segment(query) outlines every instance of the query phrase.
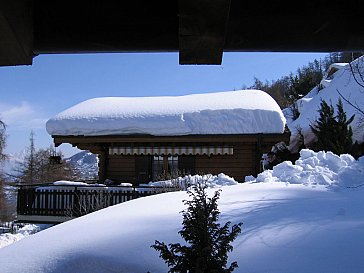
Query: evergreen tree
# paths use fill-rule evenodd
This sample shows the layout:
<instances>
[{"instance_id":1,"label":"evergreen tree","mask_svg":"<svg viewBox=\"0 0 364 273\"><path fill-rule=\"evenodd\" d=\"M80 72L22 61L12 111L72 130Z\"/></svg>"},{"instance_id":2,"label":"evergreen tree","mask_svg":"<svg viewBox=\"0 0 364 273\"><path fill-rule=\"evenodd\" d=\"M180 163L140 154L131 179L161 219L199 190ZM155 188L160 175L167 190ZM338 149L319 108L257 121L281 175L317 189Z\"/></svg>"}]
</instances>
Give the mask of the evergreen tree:
<instances>
[{"instance_id":1,"label":"evergreen tree","mask_svg":"<svg viewBox=\"0 0 364 273\"><path fill-rule=\"evenodd\" d=\"M334 124L335 120L334 115L334 109L332 105L329 106L324 100L321 100L320 109L318 110L319 114L319 118L318 119L313 126L311 123L310 127L312 131L315 135L317 139L316 143L315 143L318 150L332 150L325 147L333 147L332 143L329 143L334 136L332 134L332 130L335 126Z\"/></svg>"},{"instance_id":2,"label":"evergreen tree","mask_svg":"<svg viewBox=\"0 0 364 273\"><path fill-rule=\"evenodd\" d=\"M338 129L337 136L338 136L336 144L337 149L340 153L350 152L351 154L353 143L352 138L353 134L351 126L349 126L352 122L355 116L356 115L352 115L349 119L347 119L346 114L343 108L343 104L340 98L337 105L337 131Z\"/></svg>"},{"instance_id":3,"label":"evergreen tree","mask_svg":"<svg viewBox=\"0 0 364 273\"><path fill-rule=\"evenodd\" d=\"M183 217L183 228L179 233L189 245L182 247L179 243L166 245L165 243L157 241L151 247L160 252L160 257L167 263L170 268L169 272L192 273L226 273L234 271L238 266L235 261L226 269L226 265L228 257L228 252L232 252L233 248L230 243L234 240L241 231L241 223L232 226L231 231L229 231L230 222L227 222L222 228L218 222L219 213L217 202L221 193L217 190L212 198L208 198L206 191L206 184L199 183L192 188L194 189L187 192L192 199L191 201L184 201L184 204L188 206L187 210L182 211Z\"/></svg>"},{"instance_id":4,"label":"evergreen tree","mask_svg":"<svg viewBox=\"0 0 364 273\"><path fill-rule=\"evenodd\" d=\"M286 92L286 97L289 105L293 105L296 101L304 96L309 92L315 87L319 85L323 75L323 71L322 66L320 62L316 60L313 62L311 62L306 66L297 69L297 75L290 74L290 83Z\"/></svg>"},{"instance_id":5,"label":"evergreen tree","mask_svg":"<svg viewBox=\"0 0 364 273\"><path fill-rule=\"evenodd\" d=\"M331 104L330 107L326 102L322 100L320 106L319 112L320 116L314 125L310 125L311 130L315 135L317 139L316 146L317 150L321 150L330 151L334 153L339 155L345 153L353 153L352 130L350 124L353 120L355 115L347 119L343 106L341 99L338 100L337 107L337 116L334 115L334 108Z\"/></svg>"}]
</instances>

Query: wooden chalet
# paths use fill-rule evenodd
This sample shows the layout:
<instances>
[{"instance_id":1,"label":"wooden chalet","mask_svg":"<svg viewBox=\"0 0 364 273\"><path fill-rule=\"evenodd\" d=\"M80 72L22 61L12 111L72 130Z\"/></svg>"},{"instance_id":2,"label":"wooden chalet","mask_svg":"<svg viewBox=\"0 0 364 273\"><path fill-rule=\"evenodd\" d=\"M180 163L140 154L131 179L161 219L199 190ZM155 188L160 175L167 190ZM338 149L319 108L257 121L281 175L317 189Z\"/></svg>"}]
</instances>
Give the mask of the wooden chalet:
<instances>
[{"instance_id":1,"label":"wooden chalet","mask_svg":"<svg viewBox=\"0 0 364 273\"><path fill-rule=\"evenodd\" d=\"M284 133L285 120L279 106L267 93L256 90L199 94L177 97L121 98L102 98L85 101L62 112L47 122L47 130L52 136L56 146L66 142L83 150L88 150L99 156L99 180L103 185L91 185L81 182L64 181L60 184L20 186L18 193L18 221L58 223L75 218L105 207L148 195L176 190L176 188L145 186L146 182L163 180L186 174L216 174L223 173L242 183L246 175L255 175L261 171L261 162L262 154L270 151L273 145L282 141L288 141L289 135Z\"/></svg>"},{"instance_id":2,"label":"wooden chalet","mask_svg":"<svg viewBox=\"0 0 364 273\"><path fill-rule=\"evenodd\" d=\"M289 141L289 134L283 133L285 122L283 115L275 101L266 92L246 90L216 93L208 94L191 95L165 99L161 97L153 102L150 98L142 103L135 98L130 98L116 107L114 101L100 101L98 105L94 99L69 109L72 114L63 113L49 122L47 129L52 136L56 146L66 142L83 150L88 150L99 156L99 177L100 181L110 180L116 183L125 182L130 182L136 185L143 183L165 179L170 174L215 174L224 173L239 181L243 181L246 175L255 175L261 171L261 160L262 154L270 151L272 146L280 141ZM130 122L123 111L132 105L139 109L149 107L158 104L150 113L161 111L169 105L175 103L172 108L177 108L181 104L187 105L192 101L200 101L197 109L176 111L182 118L170 121L164 112L158 114L161 119L148 121L148 117L142 116L144 124L135 129L130 131ZM193 112L194 124L198 120L199 124L194 126L199 130L194 129L187 133L175 130L178 126L184 127L188 118L188 111ZM107 105L119 109L118 114L112 113L107 119L103 118L99 125L95 124L100 116L95 108L99 107L102 103L102 115L109 110ZM250 105L255 103L254 112L258 108L259 119L239 120L251 115L251 109L246 112L236 112L245 110L241 103ZM143 128L154 122L161 127L153 130ZM221 115L226 115L226 111L234 111L234 115L225 117L223 121L218 120ZM171 133L155 134L164 130L164 126L170 128ZM205 115L201 122L195 113ZM243 130L233 128L239 122ZM280 124L272 126L279 129L269 129L275 121ZM106 131L107 126L114 126L112 130ZM133 120L132 125L134 129L138 124ZM209 131L211 126L215 126L214 132ZM82 122L75 122L75 119L82 119ZM64 127L59 131L58 124ZM73 124L68 127L67 120ZM247 122L253 125L246 126ZM219 126L228 128L224 128L220 130ZM249 127L259 128L253 130ZM123 117L115 119L119 115ZM266 116L262 118L263 112Z\"/></svg>"}]
</instances>

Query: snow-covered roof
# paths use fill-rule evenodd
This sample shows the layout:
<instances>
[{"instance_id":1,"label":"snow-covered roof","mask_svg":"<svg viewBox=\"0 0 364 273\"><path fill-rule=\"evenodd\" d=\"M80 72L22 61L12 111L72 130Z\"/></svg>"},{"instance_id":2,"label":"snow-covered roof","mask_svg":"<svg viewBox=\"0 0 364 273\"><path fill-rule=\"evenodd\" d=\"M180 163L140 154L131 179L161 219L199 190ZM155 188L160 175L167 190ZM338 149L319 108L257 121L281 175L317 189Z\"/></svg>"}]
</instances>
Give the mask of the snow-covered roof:
<instances>
[{"instance_id":1,"label":"snow-covered roof","mask_svg":"<svg viewBox=\"0 0 364 273\"><path fill-rule=\"evenodd\" d=\"M349 65L347 64L349 63L334 63L329 66L329 67L325 72L323 76L323 78L320 83L324 88L328 87L331 83L333 76L337 71Z\"/></svg>"},{"instance_id":2,"label":"snow-covered roof","mask_svg":"<svg viewBox=\"0 0 364 273\"><path fill-rule=\"evenodd\" d=\"M348 65L348 63L334 63L330 65L328 69L328 71L334 68L337 69L342 69L340 68L344 67Z\"/></svg>"},{"instance_id":3,"label":"snow-covered roof","mask_svg":"<svg viewBox=\"0 0 364 273\"><path fill-rule=\"evenodd\" d=\"M91 99L78 104L60 113L46 123L47 132L52 135L70 135L77 136L82 135L87 136L108 135L148 134L158 136L164 136L198 134L244 134L267 133L283 133L286 121L281 109L273 98L265 92L258 90L241 90L235 91L179 96L149 97L107 97Z\"/></svg>"}]
</instances>

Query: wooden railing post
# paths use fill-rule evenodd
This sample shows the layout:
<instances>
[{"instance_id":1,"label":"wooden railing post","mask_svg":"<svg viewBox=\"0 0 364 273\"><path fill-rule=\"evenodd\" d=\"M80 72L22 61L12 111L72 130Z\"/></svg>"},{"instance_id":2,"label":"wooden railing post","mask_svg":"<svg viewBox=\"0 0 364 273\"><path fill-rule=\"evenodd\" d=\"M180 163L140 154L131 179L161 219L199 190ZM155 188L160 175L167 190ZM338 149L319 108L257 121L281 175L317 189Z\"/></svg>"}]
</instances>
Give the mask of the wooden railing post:
<instances>
[{"instance_id":1,"label":"wooden railing post","mask_svg":"<svg viewBox=\"0 0 364 273\"><path fill-rule=\"evenodd\" d=\"M24 197L23 188L21 185L17 192L17 214L24 214Z\"/></svg>"},{"instance_id":2,"label":"wooden railing post","mask_svg":"<svg viewBox=\"0 0 364 273\"><path fill-rule=\"evenodd\" d=\"M73 200L72 215L70 216L74 216L78 217L81 216L81 203L80 192L76 186L74 191L73 194Z\"/></svg>"}]
</instances>

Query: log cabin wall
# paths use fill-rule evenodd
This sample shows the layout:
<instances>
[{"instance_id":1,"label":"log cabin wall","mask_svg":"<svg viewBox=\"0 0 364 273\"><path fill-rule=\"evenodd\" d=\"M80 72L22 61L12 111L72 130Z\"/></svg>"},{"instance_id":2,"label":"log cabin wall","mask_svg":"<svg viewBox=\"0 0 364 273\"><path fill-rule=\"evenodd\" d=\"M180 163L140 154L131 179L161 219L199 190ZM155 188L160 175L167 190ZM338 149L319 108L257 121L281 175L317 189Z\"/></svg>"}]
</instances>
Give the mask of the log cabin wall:
<instances>
[{"instance_id":1,"label":"log cabin wall","mask_svg":"<svg viewBox=\"0 0 364 273\"><path fill-rule=\"evenodd\" d=\"M109 155L109 162L108 167L106 171L107 175L107 178L116 181L130 182L134 182L136 180L135 163L135 156L133 155Z\"/></svg>"},{"instance_id":2,"label":"log cabin wall","mask_svg":"<svg viewBox=\"0 0 364 273\"><path fill-rule=\"evenodd\" d=\"M209 156L205 155L200 156L196 156L196 172L205 174L210 173L216 175L222 173L228 175L238 181L244 181L245 175L251 175L254 168L255 147L254 143L234 143L234 155L213 155Z\"/></svg>"},{"instance_id":3,"label":"log cabin wall","mask_svg":"<svg viewBox=\"0 0 364 273\"><path fill-rule=\"evenodd\" d=\"M255 135L243 135L189 136L162 137L146 136L115 136L111 137L107 136L93 137L54 137L56 145L63 143L70 143L79 148L85 150L89 150L94 153L99 155L99 174L100 182L109 179L118 182L131 182L135 184L144 183L138 181L137 166L141 161L136 159L142 157L149 157L151 161L153 156L121 155L108 154L109 147L126 146L177 146L214 146L218 147L225 146L229 146L233 147L233 155L195 155L194 165L195 164L194 172L198 174L206 174L210 173L216 175L220 173L224 173L242 183L247 175L257 175L261 171L261 160L262 154L270 151L273 145L281 141L289 141L289 134L259 134Z\"/></svg>"},{"instance_id":4,"label":"log cabin wall","mask_svg":"<svg viewBox=\"0 0 364 273\"><path fill-rule=\"evenodd\" d=\"M268 152L275 143L266 142L259 144L259 142L243 142L231 144L234 148L234 155L195 155L195 174L211 174L216 175L220 173L223 173L232 177L237 181L242 182L245 180L245 176L251 175L255 175L261 171L261 154ZM137 182L136 165L136 155L109 155L106 173L106 178L116 181L130 182L134 183Z\"/></svg>"}]
</instances>

